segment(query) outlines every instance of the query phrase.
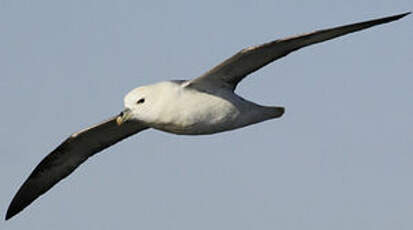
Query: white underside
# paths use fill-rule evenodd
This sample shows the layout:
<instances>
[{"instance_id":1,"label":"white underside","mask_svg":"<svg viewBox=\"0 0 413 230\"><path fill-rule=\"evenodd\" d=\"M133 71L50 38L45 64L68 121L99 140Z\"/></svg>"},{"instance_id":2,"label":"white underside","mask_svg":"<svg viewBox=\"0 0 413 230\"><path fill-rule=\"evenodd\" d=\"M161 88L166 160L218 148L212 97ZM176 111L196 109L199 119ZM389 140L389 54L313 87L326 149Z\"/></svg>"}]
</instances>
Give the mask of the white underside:
<instances>
[{"instance_id":1,"label":"white underside","mask_svg":"<svg viewBox=\"0 0 413 230\"><path fill-rule=\"evenodd\" d=\"M146 122L150 127L164 131L177 134L193 135L210 134L238 128L251 124L266 120L274 117L274 108L261 106L243 99L235 94L231 90L223 88L218 89L214 89L207 93L199 90L184 87L172 82L164 82L151 86L158 88L148 92L158 92L157 100L150 105L150 109L144 112L144 108L137 107L131 109L136 111L139 120ZM141 113L148 113L143 118ZM134 96L129 94L126 98ZM151 100L148 95L148 102ZM137 97L130 101L133 102ZM124 103L128 104L127 99Z\"/></svg>"}]
</instances>

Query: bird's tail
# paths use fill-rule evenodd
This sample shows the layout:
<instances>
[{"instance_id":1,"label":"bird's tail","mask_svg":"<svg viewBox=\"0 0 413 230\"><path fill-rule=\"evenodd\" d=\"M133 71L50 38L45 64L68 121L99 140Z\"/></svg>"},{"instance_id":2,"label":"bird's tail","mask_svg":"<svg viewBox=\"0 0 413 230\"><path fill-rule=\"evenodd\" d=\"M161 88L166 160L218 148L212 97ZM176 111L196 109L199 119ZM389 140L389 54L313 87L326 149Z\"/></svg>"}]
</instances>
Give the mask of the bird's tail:
<instances>
[{"instance_id":1,"label":"bird's tail","mask_svg":"<svg viewBox=\"0 0 413 230\"><path fill-rule=\"evenodd\" d=\"M278 118L282 116L285 112L285 108L283 107L269 107L271 108L271 112L272 118Z\"/></svg>"}]
</instances>

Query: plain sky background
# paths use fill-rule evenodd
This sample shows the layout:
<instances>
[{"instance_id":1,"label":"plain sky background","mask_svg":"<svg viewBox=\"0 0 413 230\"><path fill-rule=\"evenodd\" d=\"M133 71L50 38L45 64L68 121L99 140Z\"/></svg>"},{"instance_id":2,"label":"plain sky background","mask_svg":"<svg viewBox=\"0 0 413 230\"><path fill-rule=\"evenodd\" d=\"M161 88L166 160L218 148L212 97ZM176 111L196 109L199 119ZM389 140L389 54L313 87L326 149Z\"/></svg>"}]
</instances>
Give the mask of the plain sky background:
<instances>
[{"instance_id":1,"label":"plain sky background","mask_svg":"<svg viewBox=\"0 0 413 230\"><path fill-rule=\"evenodd\" d=\"M261 104L286 106L286 112L283 118L228 132L209 136L178 136L154 130L145 131L104 151L90 159L72 174L10 221L3 222L9 203L19 187L38 163L70 134L119 113L123 108L123 97L130 90L138 86L170 79L189 79L198 76L242 48L300 33L401 13L413 10L413 1L407 0L227 1L22 1L0 0L0 102L1 106L0 153L0 229L174 229L178 230L209 229L355 229L360 230L413 229L413 16L300 50L254 73L239 85L237 93Z\"/></svg>"}]
</instances>

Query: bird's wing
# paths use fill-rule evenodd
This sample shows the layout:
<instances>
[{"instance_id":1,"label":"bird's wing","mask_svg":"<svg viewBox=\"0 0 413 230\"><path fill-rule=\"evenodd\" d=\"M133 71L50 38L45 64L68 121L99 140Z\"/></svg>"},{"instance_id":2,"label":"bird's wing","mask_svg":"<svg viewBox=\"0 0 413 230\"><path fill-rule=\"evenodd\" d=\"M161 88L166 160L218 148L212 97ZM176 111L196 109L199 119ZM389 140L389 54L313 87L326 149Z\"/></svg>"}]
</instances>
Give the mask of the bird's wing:
<instances>
[{"instance_id":1,"label":"bird's wing","mask_svg":"<svg viewBox=\"0 0 413 230\"><path fill-rule=\"evenodd\" d=\"M68 138L60 145L40 162L17 192L12 201L7 211L6 220L14 216L51 188L61 180L70 174L81 164L91 156L108 147L134 134L147 128L149 128L137 122L131 121L118 126L116 122L116 117L112 118L92 127L80 131L75 133Z\"/></svg>"},{"instance_id":2,"label":"bird's wing","mask_svg":"<svg viewBox=\"0 0 413 230\"><path fill-rule=\"evenodd\" d=\"M257 46L247 48L240 51L228 59L213 68L199 77L194 79L187 84L190 87L205 84L213 84L230 88L234 90L237 84L245 77L249 74L274 61L294 51L307 46L358 31L377 25L397 20L411 13L410 12L406 13L378 19L352 24L328 29L320 30L314 32L277 40Z\"/></svg>"}]
</instances>

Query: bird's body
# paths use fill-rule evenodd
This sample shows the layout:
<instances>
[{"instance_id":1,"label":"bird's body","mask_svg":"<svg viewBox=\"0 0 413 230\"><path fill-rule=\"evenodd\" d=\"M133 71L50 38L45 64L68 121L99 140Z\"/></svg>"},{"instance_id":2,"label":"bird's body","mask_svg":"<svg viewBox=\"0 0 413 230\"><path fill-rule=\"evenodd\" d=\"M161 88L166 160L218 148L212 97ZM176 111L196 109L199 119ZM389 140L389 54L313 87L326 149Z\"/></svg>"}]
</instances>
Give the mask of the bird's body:
<instances>
[{"instance_id":1,"label":"bird's body","mask_svg":"<svg viewBox=\"0 0 413 230\"><path fill-rule=\"evenodd\" d=\"M271 107L261 106L246 100L237 95L231 90L227 88L215 88L211 87L210 90L202 90L193 88L185 81L166 81L138 88L125 95L125 107L132 111L136 108L138 119L150 127L175 134L190 135L197 135L210 134L235 129L272 118L280 117L283 112L283 108L279 107ZM145 104L140 105L136 105L135 98L145 98ZM146 112L142 113L143 109Z\"/></svg>"},{"instance_id":2,"label":"bird's body","mask_svg":"<svg viewBox=\"0 0 413 230\"><path fill-rule=\"evenodd\" d=\"M257 46L244 49L199 77L186 81L167 81L137 88L128 93L124 99L125 109L121 114L99 124L75 133L68 138L40 162L20 188L14 197L7 211L6 220L17 214L61 180L66 177L91 156L112 145L130 136L147 129L152 128L176 134L195 135L211 134L239 128L259 122L282 116L285 108L280 107L262 106L246 100L235 94L234 90L239 82L251 73L272 62L298 49L381 24L397 20L409 14L405 13L397 15L318 31L288 38L277 40Z\"/></svg>"}]
</instances>

